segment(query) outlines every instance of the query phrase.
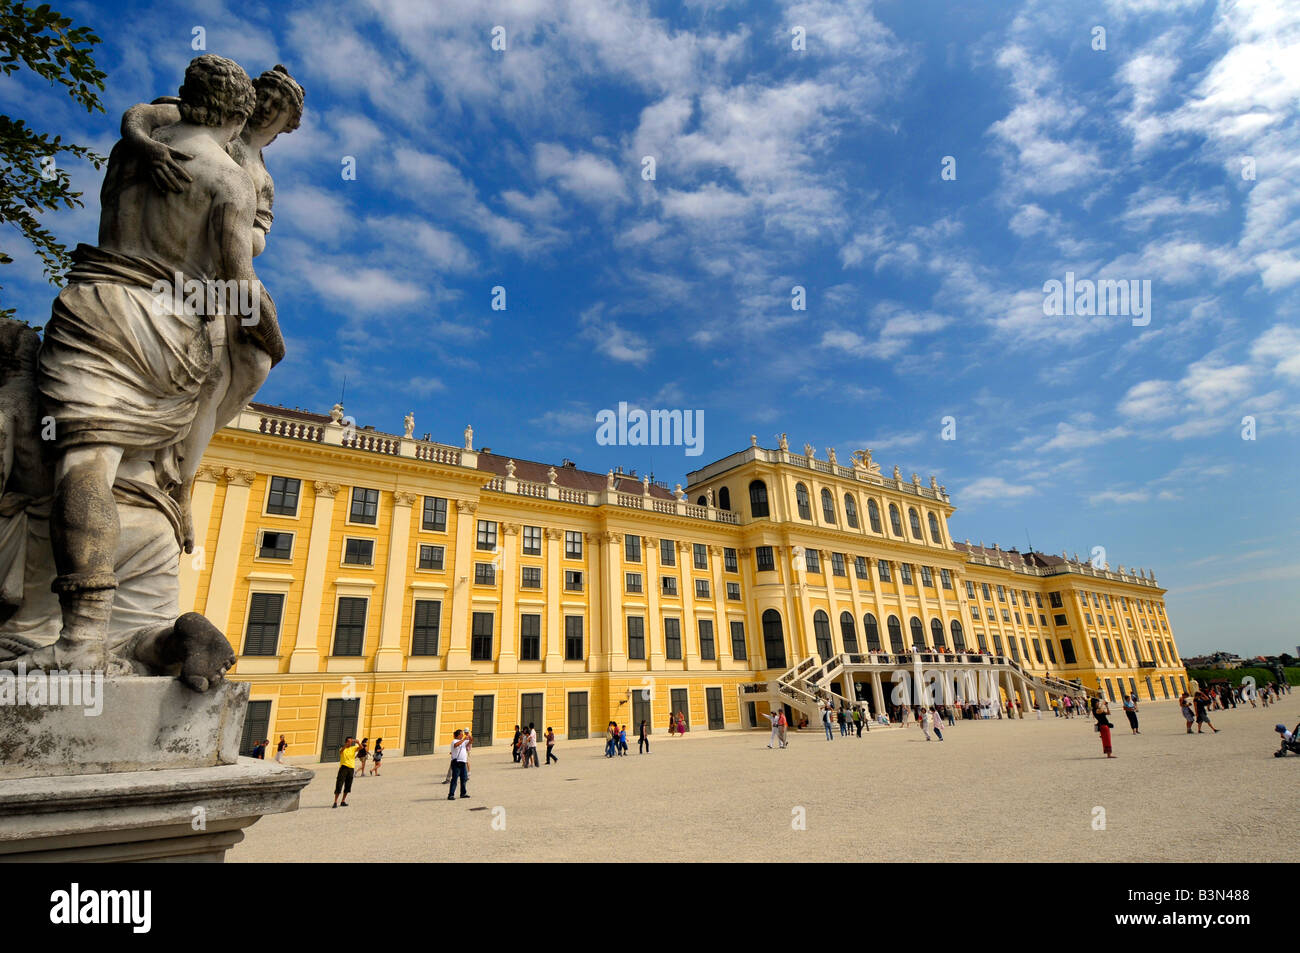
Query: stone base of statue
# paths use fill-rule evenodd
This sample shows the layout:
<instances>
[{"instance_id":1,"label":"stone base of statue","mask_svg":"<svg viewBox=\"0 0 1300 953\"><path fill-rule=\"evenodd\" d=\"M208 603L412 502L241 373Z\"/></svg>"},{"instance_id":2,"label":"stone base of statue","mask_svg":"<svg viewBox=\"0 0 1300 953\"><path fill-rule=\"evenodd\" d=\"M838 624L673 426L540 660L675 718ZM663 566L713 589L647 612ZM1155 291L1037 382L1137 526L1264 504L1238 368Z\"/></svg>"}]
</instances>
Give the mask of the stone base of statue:
<instances>
[{"instance_id":1,"label":"stone base of statue","mask_svg":"<svg viewBox=\"0 0 1300 953\"><path fill-rule=\"evenodd\" d=\"M156 677L105 678L98 693L90 684L58 686L49 678L43 696L32 690L36 683L7 683L0 709L0 861L118 862L123 861L223 861L227 850L243 839L243 831L263 815L297 810L300 792L313 776L309 770L237 756L249 685L226 682L206 693L195 693L177 679Z\"/></svg>"}]
</instances>

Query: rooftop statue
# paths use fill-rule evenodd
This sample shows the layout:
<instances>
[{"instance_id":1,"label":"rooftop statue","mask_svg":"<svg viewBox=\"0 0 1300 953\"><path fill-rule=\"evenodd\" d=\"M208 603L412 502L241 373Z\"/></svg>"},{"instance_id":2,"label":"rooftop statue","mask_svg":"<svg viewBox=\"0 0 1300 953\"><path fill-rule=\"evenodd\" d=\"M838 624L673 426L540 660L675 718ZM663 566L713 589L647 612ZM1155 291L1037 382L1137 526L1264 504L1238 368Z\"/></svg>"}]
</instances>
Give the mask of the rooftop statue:
<instances>
[{"instance_id":1,"label":"rooftop statue","mask_svg":"<svg viewBox=\"0 0 1300 953\"><path fill-rule=\"evenodd\" d=\"M236 659L227 638L198 613L179 614L178 560L195 546L190 507L192 484L208 442L253 396L285 352L274 305L252 267L270 229L273 188L260 150L300 121L304 93L281 66L253 80L230 59L206 54L190 62L177 98L129 110L105 171L97 246L80 245L39 344L35 332L8 321L0 331L0 441L8 448L0 468L0 621L0 656L6 669L72 669L118 674L178 675L200 692L219 682ZM53 432L42 441L42 420L53 421Z\"/></svg>"}]
</instances>

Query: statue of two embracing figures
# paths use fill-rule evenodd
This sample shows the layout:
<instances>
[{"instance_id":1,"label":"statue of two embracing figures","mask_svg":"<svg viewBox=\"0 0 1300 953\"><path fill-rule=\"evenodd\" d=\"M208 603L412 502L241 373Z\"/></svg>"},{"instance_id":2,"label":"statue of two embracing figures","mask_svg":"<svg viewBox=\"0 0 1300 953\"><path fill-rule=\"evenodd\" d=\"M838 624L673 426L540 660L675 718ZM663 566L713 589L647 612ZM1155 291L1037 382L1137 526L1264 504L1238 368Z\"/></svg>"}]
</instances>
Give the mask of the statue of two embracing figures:
<instances>
[{"instance_id":1,"label":"statue of two embracing figures","mask_svg":"<svg viewBox=\"0 0 1300 953\"><path fill-rule=\"evenodd\" d=\"M122 119L122 136L111 152L101 192L101 213L97 246L79 245L43 335L15 321L0 324L0 668L181 676L197 692L216 685L236 659L225 636L198 613L179 614L178 559L195 548L189 501L195 472L211 437L251 399L285 351L274 304L257 279L253 259L263 251L272 220L273 187L261 150L301 121L304 91L281 65L252 80L237 63L205 54L189 63L179 95L132 107Z\"/></svg>"}]
</instances>

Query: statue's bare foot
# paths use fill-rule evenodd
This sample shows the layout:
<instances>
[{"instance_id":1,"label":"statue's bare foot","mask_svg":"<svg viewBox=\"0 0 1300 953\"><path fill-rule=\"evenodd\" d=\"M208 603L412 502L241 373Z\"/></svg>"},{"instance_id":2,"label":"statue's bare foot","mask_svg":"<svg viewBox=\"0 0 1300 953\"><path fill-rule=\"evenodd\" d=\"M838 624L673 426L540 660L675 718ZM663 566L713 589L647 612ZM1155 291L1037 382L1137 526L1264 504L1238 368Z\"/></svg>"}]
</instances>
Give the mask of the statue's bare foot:
<instances>
[{"instance_id":1,"label":"statue's bare foot","mask_svg":"<svg viewBox=\"0 0 1300 953\"><path fill-rule=\"evenodd\" d=\"M28 671L57 671L102 672L105 677L125 676L137 674L129 659L111 653L105 645L67 642L60 638L50 645L35 649L10 660L0 663L0 670L17 671L20 665Z\"/></svg>"},{"instance_id":2,"label":"statue's bare foot","mask_svg":"<svg viewBox=\"0 0 1300 953\"><path fill-rule=\"evenodd\" d=\"M222 632L201 614L190 611L177 619L164 650L164 659L168 664L180 664L180 676L194 691L205 692L221 683L227 670L235 664L236 658L232 647Z\"/></svg>"}]
</instances>

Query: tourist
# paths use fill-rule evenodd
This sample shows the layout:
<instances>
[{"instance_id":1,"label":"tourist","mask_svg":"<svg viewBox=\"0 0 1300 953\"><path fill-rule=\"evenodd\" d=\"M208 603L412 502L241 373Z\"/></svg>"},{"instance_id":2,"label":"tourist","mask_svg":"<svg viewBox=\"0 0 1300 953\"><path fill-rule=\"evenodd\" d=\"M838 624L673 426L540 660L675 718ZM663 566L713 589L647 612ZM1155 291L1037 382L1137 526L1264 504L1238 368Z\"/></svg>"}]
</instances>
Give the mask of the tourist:
<instances>
[{"instance_id":1,"label":"tourist","mask_svg":"<svg viewBox=\"0 0 1300 953\"><path fill-rule=\"evenodd\" d=\"M264 760L266 747L268 742L264 741L258 741L254 746L252 752L252 757L255 759Z\"/></svg>"},{"instance_id":2,"label":"tourist","mask_svg":"<svg viewBox=\"0 0 1300 953\"><path fill-rule=\"evenodd\" d=\"M952 709L953 706L944 705L943 710L949 727L955 726L955 720Z\"/></svg>"},{"instance_id":3,"label":"tourist","mask_svg":"<svg viewBox=\"0 0 1300 953\"><path fill-rule=\"evenodd\" d=\"M1137 706L1137 697L1136 693L1132 693L1124 697L1123 706L1124 712L1130 725L1132 734L1136 735L1140 733L1138 729Z\"/></svg>"},{"instance_id":4,"label":"tourist","mask_svg":"<svg viewBox=\"0 0 1300 953\"><path fill-rule=\"evenodd\" d=\"M930 710L927 708L922 713L918 721L918 723L927 742L931 741L930 730L932 723Z\"/></svg>"},{"instance_id":5,"label":"tourist","mask_svg":"<svg viewBox=\"0 0 1300 953\"><path fill-rule=\"evenodd\" d=\"M1101 736L1104 754L1108 758L1113 758L1111 731L1113 726L1108 717L1110 711L1105 700L1097 699L1093 711L1096 722L1096 727Z\"/></svg>"},{"instance_id":6,"label":"tourist","mask_svg":"<svg viewBox=\"0 0 1300 953\"><path fill-rule=\"evenodd\" d=\"M770 749L774 747L774 744L779 744L779 732L778 717L777 713L769 711L765 716L769 719L771 727L771 732L769 742L766 747Z\"/></svg>"},{"instance_id":7,"label":"tourist","mask_svg":"<svg viewBox=\"0 0 1300 953\"><path fill-rule=\"evenodd\" d=\"M340 793L342 794L342 806L347 807L347 798L350 793L355 771L355 764L358 747L354 737L350 735L345 739L344 745L340 750L340 765L336 778L333 808L338 808Z\"/></svg>"},{"instance_id":8,"label":"tourist","mask_svg":"<svg viewBox=\"0 0 1300 953\"><path fill-rule=\"evenodd\" d=\"M282 734L277 744L277 747L275 760L279 763L283 763L284 754L288 746L284 735Z\"/></svg>"},{"instance_id":9,"label":"tourist","mask_svg":"<svg viewBox=\"0 0 1300 953\"><path fill-rule=\"evenodd\" d=\"M938 707L932 709L932 729L940 742L944 741L941 730L941 717Z\"/></svg>"},{"instance_id":10,"label":"tourist","mask_svg":"<svg viewBox=\"0 0 1300 953\"><path fill-rule=\"evenodd\" d=\"M649 731L647 720L643 719L640 723L638 744L639 754L645 753L649 751L650 747L648 735Z\"/></svg>"},{"instance_id":11,"label":"tourist","mask_svg":"<svg viewBox=\"0 0 1300 953\"><path fill-rule=\"evenodd\" d=\"M854 725L856 732L856 737L861 738L863 727L865 720L862 710L860 706L855 706L853 713Z\"/></svg>"},{"instance_id":12,"label":"tourist","mask_svg":"<svg viewBox=\"0 0 1300 953\"><path fill-rule=\"evenodd\" d=\"M520 725L516 724L514 727L514 733L512 743L512 757L514 763L520 763L522 759L522 748L523 734Z\"/></svg>"},{"instance_id":13,"label":"tourist","mask_svg":"<svg viewBox=\"0 0 1300 953\"><path fill-rule=\"evenodd\" d=\"M617 726L615 722L611 721L607 724L605 750L604 754L606 758L612 758L616 755L617 743Z\"/></svg>"},{"instance_id":14,"label":"tourist","mask_svg":"<svg viewBox=\"0 0 1300 953\"><path fill-rule=\"evenodd\" d=\"M834 737L832 731L831 708L828 702L823 708L821 717L827 740L832 741Z\"/></svg>"},{"instance_id":15,"label":"tourist","mask_svg":"<svg viewBox=\"0 0 1300 953\"><path fill-rule=\"evenodd\" d=\"M1195 716L1193 711L1188 693L1185 690L1180 697L1179 702L1181 711L1186 723L1186 734L1192 734Z\"/></svg>"},{"instance_id":16,"label":"tourist","mask_svg":"<svg viewBox=\"0 0 1300 953\"><path fill-rule=\"evenodd\" d=\"M670 712L668 720L669 720L669 732L670 736L676 736L676 719L672 713Z\"/></svg>"},{"instance_id":17,"label":"tourist","mask_svg":"<svg viewBox=\"0 0 1300 953\"><path fill-rule=\"evenodd\" d=\"M527 767L531 761L532 767L540 767L537 758L537 734L535 728L535 723L530 722L527 727L523 740L524 748L524 766Z\"/></svg>"},{"instance_id":18,"label":"tourist","mask_svg":"<svg viewBox=\"0 0 1300 953\"><path fill-rule=\"evenodd\" d=\"M356 754L356 759L359 764L359 768L357 772L357 778L365 777L365 772L366 762L369 757L369 739L364 737L361 741Z\"/></svg>"},{"instance_id":19,"label":"tourist","mask_svg":"<svg viewBox=\"0 0 1300 953\"><path fill-rule=\"evenodd\" d=\"M458 780L460 785L460 798L464 799L469 797L466 789L468 776L468 756L472 741L469 730L456 729L454 733L454 739L451 745L450 785L447 800L454 800L456 787Z\"/></svg>"},{"instance_id":20,"label":"tourist","mask_svg":"<svg viewBox=\"0 0 1300 953\"><path fill-rule=\"evenodd\" d=\"M545 738L547 754L547 766L553 761L558 762L558 757L553 755L553 749L555 742L555 737L551 726L547 726L546 731Z\"/></svg>"},{"instance_id":21,"label":"tourist","mask_svg":"<svg viewBox=\"0 0 1300 953\"><path fill-rule=\"evenodd\" d=\"M837 711L837 719L841 738L848 735L848 724L847 713L842 704Z\"/></svg>"},{"instance_id":22,"label":"tourist","mask_svg":"<svg viewBox=\"0 0 1300 953\"><path fill-rule=\"evenodd\" d=\"M1209 697L1203 689L1198 689L1194 698L1194 702L1196 711L1197 733L1203 733L1202 725L1208 725L1211 729L1213 733L1218 733L1218 729L1213 726L1208 714L1210 705L1210 701Z\"/></svg>"},{"instance_id":23,"label":"tourist","mask_svg":"<svg viewBox=\"0 0 1300 953\"><path fill-rule=\"evenodd\" d=\"M683 713L680 710L677 714L677 731L679 736L683 736L687 731L687 723Z\"/></svg>"},{"instance_id":24,"label":"tourist","mask_svg":"<svg viewBox=\"0 0 1300 953\"><path fill-rule=\"evenodd\" d=\"M376 739L372 760L371 775L378 776L380 772L381 763L383 756L382 738Z\"/></svg>"},{"instance_id":25,"label":"tourist","mask_svg":"<svg viewBox=\"0 0 1300 953\"><path fill-rule=\"evenodd\" d=\"M1061 699L1061 704L1065 718L1070 719L1073 714L1073 705L1070 696L1066 695Z\"/></svg>"},{"instance_id":26,"label":"tourist","mask_svg":"<svg viewBox=\"0 0 1300 953\"><path fill-rule=\"evenodd\" d=\"M626 737L626 725L619 726L618 739L618 752L620 756L625 756L629 753L629 748Z\"/></svg>"},{"instance_id":27,"label":"tourist","mask_svg":"<svg viewBox=\"0 0 1300 953\"><path fill-rule=\"evenodd\" d=\"M778 712L777 724L779 731L780 748L784 748L788 746L788 723L783 706Z\"/></svg>"}]
</instances>

